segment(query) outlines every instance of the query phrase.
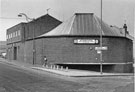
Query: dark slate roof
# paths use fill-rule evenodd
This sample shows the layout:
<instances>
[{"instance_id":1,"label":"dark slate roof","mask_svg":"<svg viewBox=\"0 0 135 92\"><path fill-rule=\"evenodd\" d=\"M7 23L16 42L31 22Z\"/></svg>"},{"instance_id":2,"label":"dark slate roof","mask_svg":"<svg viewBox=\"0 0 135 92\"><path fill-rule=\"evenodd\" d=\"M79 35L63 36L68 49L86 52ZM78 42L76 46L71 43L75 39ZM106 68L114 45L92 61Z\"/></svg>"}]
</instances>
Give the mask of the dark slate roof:
<instances>
[{"instance_id":1,"label":"dark slate roof","mask_svg":"<svg viewBox=\"0 0 135 92\"><path fill-rule=\"evenodd\" d=\"M70 35L76 35L80 36L80 35L84 36L87 35L91 36L92 35L99 36L101 33L101 19L100 19L92 13L77 13L72 16L72 17L61 24L60 25L49 32L42 35L39 37L46 36L55 36ZM125 34L118 28L111 27L103 21L102 22L102 35L105 36L125 36Z\"/></svg>"}]
</instances>

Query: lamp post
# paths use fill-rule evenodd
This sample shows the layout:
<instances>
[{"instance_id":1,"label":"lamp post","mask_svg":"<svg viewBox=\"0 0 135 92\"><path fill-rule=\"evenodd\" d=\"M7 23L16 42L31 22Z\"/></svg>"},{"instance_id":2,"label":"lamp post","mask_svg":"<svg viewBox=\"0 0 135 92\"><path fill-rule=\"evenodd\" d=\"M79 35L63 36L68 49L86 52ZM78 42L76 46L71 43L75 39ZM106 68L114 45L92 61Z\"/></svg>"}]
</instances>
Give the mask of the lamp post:
<instances>
[{"instance_id":1,"label":"lamp post","mask_svg":"<svg viewBox=\"0 0 135 92\"><path fill-rule=\"evenodd\" d=\"M35 55L35 27L33 30L32 42L33 40L33 51L32 49L33 57L33 66L35 63L35 57L34 59ZM30 18L24 13L19 13L18 17L26 16L25 17L27 22L33 21L36 20L34 18ZM29 20L30 20L31 21L29 21Z\"/></svg>"},{"instance_id":2,"label":"lamp post","mask_svg":"<svg viewBox=\"0 0 135 92\"><path fill-rule=\"evenodd\" d=\"M102 40L102 0L101 1L101 25L100 38L100 52L101 50L100 57L100 70L101 76L103 73L103 58L102 51L102 47L103 43L102 45L103 38Z\"/></svg>"},{"instance_id":3,"label":"lamp post","mask_svg":"<svg viewBox=\"0 0 135 92\"><path fill-rule=\"evenodd\" d=\"M133 29L134 35L133 38L134 36L133 43L133 67L135 72L135 7L133 10L133 24L134 22Z\"/></svg>"}]
</instances>

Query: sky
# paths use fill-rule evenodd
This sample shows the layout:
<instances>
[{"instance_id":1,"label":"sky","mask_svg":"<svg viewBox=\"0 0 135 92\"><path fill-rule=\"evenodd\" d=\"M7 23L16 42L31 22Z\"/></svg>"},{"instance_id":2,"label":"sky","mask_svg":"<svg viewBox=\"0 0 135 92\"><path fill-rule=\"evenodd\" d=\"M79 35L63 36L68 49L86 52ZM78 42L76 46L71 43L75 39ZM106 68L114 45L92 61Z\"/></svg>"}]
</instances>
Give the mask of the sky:
<instances>
[{"instance_id":1,"label":"sky","mask_svg":"<svg viewBox=\"0 0 135 92\"><path fill-rule=\"evenodd\" d=\"M16 16L20 13L24 13L26 14L31 18L37 18L43 15L47 14L47 9L50 8L49 12L48 13L52 16L62 21L64 21L71 17L75 13L93 13L97 16L100 17L101 11L100 4L101 0L0 0L0 41L6 40L6 30L11 27L21 22L26 22L26 20L24 17L20 17ZM127 23L129 32L133 37L134 31L133 33L134 25L134 17L133 17L135 9L135 0L102 0L103 2L103 21L110 25L115 25L119 27L122 27L125 22Z\"/></svg>"}]
</instances>

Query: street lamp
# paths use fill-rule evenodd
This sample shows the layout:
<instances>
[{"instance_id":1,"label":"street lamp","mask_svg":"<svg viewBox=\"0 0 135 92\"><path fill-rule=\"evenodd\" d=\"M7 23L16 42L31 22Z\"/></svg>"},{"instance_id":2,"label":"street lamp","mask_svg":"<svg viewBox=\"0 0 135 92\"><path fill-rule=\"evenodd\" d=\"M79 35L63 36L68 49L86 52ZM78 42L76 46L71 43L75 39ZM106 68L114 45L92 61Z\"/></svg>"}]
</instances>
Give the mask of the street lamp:
<instances>
[{"instance_id":1,"label":"street lamp","mask_svg":"<svg viewBox=\"0 0 135 92\"><path fill-rule=\"evenodd\" d=\"M100 52L101 50L100 55L100 72L102 76L103 72L103 63L102 65L103 61L102 48L102 44L103 46L102 41L103 41L102 36L102 0L101 1L101 25L100 38Z\"/></svg>"},{"instance_id":2,"label":"street lamp","mask_svg":"<svg viewBox=\"0 0 135 92\"><path fill-rule=\"evenodd\" d=\"M33 52L32 50L33 54L33 66L35 63L35 57L34 59L35 55L35 28L34 26L33 33L33 38L32 36L33 42ZM27 22L33 21L36 20L34 18L30 18L24 13L19 13L18 17L26 16L25 17ZM31 21L29 21L29 20L30 20Z\"/></svg>"},{"instance_id":3,"label":"street lamp","mask_svg":"<svg viewBox=\"0 0 135 92\"><path fill-rule=\"evenodd\" d=\"M19 13L18 16L19 17L25 16L27 22L29 22L29 20L32 21L34 20L34 18L30 18L24 13Z\"/></svg>"}]
</instances>

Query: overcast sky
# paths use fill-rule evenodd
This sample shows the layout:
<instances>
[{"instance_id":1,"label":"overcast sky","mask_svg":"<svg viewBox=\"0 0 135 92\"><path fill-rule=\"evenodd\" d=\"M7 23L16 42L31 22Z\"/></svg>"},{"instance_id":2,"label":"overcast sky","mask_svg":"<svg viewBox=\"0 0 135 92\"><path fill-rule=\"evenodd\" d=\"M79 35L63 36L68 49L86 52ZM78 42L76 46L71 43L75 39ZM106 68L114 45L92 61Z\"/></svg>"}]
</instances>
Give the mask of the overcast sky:
<instances>
[{"instance_id":1,"label":"overcast sky","mask_svg":"<svg viewBox=\"0 0 135 92\"><path fill-rule=\"evenodd\" d=\"M47 13L46 9L50 8L49 13L49 14L62 21L67 19L73 15L75 13L95 13L99 18L100 16L100 1L102 0L1 0L0 21L0 41L2 40L6 40L6 29L7 29L21 22L26 22L25 18L18 18L17 15L22 12L27 14L28 16L32 18L36 18L46 14ZM133 35L134 24L133 17L135 5L135 0L103 0L103 21L104 21L110 25L115 25L119 27L122 27L124 23L124 20L126 20L126 24L127 22L129 32Z\"/></svg>"}]
</instances>

